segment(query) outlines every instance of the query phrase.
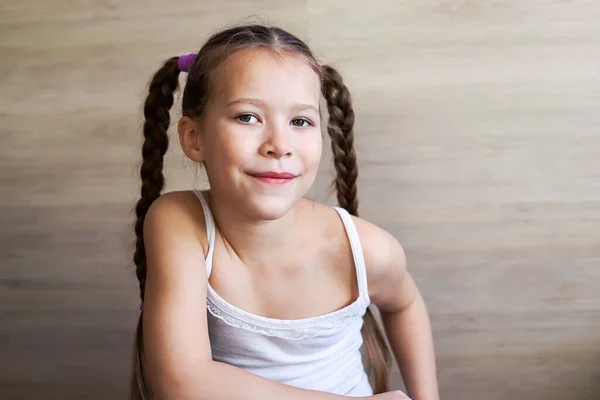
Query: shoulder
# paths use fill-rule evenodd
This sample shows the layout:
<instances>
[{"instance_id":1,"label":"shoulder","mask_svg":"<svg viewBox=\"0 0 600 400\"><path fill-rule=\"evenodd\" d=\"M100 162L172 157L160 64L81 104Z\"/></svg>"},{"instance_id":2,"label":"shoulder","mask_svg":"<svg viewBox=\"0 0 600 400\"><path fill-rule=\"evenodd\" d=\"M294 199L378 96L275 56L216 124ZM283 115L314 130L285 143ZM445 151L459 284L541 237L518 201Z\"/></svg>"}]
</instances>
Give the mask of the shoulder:
<instances>
[{"instance_id":1,"label":"shoulder","mask_svg":"<svg viewBox=\"0 0 600 400\"><path fill-rule=\"evenodd\" d=\"M202 210L201 204L195 193L192 191L173 191L162 195L151 204L146 217L147 219L162 218L166 216L190 216L190 212L194 215L197 214L198 210Z\"/></svg>"},{"instance_id":2,"label":"shoulder","mask_svg":"<svg viewBox=\"0 0 600 400\"><path fill-rule=\"evenodd\" d=\"M355 216L351 216L352 221L357 231L366 265L369 281L369 286L374 285L392 274L403 274L406 270L406 260L404 251L398 240L391 234L382 228L364 219ZM339 233L339 223L340 217L333 207L319 203L313 202L310 203L311 210L314 214L313 221L317 224L322 225L326 227L325 235L333 241L338 237L342 237Z\"/></svg>"},{"instance_id":3,"label":"shoulder","mask_svg":"<svg viewBox=\"0 0 600 400\"><path fill-rule=\"evenodd\" d=\"M160 196L150 207L144 221L143 236L147 274L144 307L150 310L158 304L170 303L172 307L184 303L191 304L199 300L199 305L206 289L206 274L205 261L207 244L201 204L193 192L172 192Z\"/></svg>"},{"instance_id":4,"label":"shoulder","mask_svg":"<svg viewBox=\"0 0 600 400\"><path fill-rule=\"evenodd\" d=\"M352 216L353 220L357 230L362 247L364 257L368 275L371 283L375 284L392 276L401 275L406 273L407 267L405 252L401 244L393 235L384 229L366 220Z\"/></svg>"},{"instance_id":5,"label":"shoulder","mask_svg":"<svg viewBox=\"0 0 600 400\"><path fill-rule=\"evenodd\" d=\"M412 281L408 272L406 256L403 248L399 241L388 231L366 220L352 216L353 220L357 230L361 244L367 272L369 295L373 303L384 309L400 308L408 301L406 296L410 297Z\"/></svg>"},{"instance_id":6,"label":"shoulder","mask_svg":"<svg viewBox=\"0 0 600 400\"><path fill-rule=\"evenodd\" d=\"M194 191L174 191L162 195L152 203L147 213L145 221L145 225L149 224L154 225L157 223L170 225L177 224L192 226L197 225L198 222L203 220L203 210L200 202Z\"/></svg>"},{"instance_id":7,"label":"shoulder","mask_svg":"<svg viewBox=\"0 0 600 400\"><path fill-rule=\"evenodd\" d=\"M162 242L172 240L195 241L200 240L204 248L206 241L206 229L203 210L199 199L193 191L174 191L162 195L152 203L148 211L144 223L144 238L146 242L151 241L155 238Z\"/></svg>"}]
</instances>

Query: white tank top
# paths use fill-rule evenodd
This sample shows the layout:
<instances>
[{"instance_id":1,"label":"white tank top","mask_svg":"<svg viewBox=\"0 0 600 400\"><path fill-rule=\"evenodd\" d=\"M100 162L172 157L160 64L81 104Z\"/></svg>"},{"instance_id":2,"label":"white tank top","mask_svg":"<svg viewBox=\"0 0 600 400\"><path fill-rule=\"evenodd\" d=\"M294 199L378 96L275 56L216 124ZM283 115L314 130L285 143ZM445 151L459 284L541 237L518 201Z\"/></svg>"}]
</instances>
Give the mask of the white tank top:
<instances>
[{"instance_id":1,"label":"white tank top","mask_svg":"<svg viewBox=\"0 0 600 400\"><path fill-rule=\"evenodd\" d=\"M357 230L349 213L342 208L334 207L342 220L351 245L357 276L359 296L353 303L339 310L320 316L290 320L268 318L249 313L227 302L217 294L209 284L207 292L208 327L213 360L233 365L268 379L295 387L357 397L373 395L363 364L360 350L363 342L361 332L363 317L370 302L368 295L365 264ZM209 247L206 259L207 277L211 272L216 233L216 226L208 204L201 191L195 191L203 207L206 223Z\"/></svg>"}]
</instances>

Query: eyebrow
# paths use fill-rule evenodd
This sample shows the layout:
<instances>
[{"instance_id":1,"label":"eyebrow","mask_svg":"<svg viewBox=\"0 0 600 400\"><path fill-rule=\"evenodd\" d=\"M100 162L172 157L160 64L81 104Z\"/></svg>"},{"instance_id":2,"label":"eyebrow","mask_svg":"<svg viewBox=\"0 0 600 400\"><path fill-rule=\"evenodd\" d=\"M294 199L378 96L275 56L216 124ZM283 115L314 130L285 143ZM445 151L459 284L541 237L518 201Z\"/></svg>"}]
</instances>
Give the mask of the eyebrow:
<instances>
[{"instance_id":1,"label":"eyebrow","mask_svg":"<svg viewBox=\"0 0 600 400\"><path fill-rule=\"evenodd\" d=\"M230 107L239 104L252 104L261 107L266 108L267 104L263 101L258 99L248 98L239 98L227 103L226 107ZM294 105L296 109L301 110L309 109L319 113L318 108L312 105L308 104L296 103Z\"/></svg>"}]
</instances>

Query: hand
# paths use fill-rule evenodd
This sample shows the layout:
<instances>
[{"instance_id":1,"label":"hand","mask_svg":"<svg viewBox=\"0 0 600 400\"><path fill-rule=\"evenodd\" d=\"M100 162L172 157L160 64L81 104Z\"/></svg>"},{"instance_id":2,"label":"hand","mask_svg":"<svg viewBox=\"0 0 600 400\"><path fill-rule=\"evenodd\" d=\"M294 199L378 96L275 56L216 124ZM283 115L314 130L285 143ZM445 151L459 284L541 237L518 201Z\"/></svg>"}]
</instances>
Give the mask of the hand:
<instances>
[{"instance_id":1,"label":"hand","mask_svg":"<svg viewBox=\"0 0 600 400\"><path fill-rule=\"evenodd\" d=\"M374 400L411 400L408 396L401 391L397 390L393 391L392 391L372 396L367 397Z\"/></svg>"}]
</instances>

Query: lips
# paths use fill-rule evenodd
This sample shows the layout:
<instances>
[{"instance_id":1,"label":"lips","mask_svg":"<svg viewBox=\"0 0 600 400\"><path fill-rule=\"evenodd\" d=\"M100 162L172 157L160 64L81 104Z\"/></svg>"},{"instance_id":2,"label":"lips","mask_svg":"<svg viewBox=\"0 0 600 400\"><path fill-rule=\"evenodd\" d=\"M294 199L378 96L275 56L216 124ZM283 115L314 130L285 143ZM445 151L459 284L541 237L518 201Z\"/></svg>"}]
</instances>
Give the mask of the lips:
<instances>
[{"instance_id":1,"label":"lips","mask_svg":"<svg viewBox=\"0 0 600 400\"><path fill-rule=\"evenodd\" d=\"M277 185L282 185L290 182L298 176L291 173L285 172L269 171L264 172L252 172L247 174L261 182L268 184Z\"/></svg>"},{"instance_id":2,"label":"lips","mask_svg":"<svg viewBox=\"0 0 600 400\"><path fill-rule=\"evenodd\" d=\"M296 177L296 175L290 173L284 172L266 171L268 172L264 172L250 173L251 176L262 178L283 179L292 179Z\"/></svg>"}]
</instances>

